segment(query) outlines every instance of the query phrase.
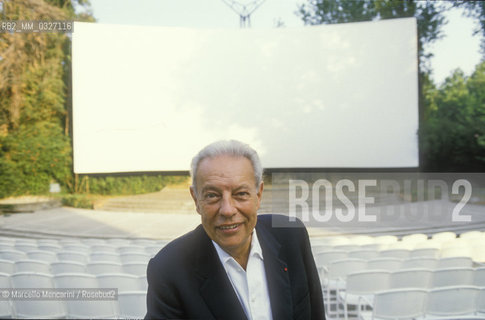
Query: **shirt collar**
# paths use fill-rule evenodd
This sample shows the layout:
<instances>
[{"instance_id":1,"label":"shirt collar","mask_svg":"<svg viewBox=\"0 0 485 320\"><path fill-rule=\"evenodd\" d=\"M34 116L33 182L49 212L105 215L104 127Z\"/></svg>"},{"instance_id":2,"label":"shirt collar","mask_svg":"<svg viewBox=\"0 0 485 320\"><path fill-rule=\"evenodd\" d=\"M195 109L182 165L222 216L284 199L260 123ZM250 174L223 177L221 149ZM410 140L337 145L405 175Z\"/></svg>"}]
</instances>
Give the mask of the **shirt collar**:
<instances>
[{"instance_id":1,"label":"shirt collar","mask_svg":"<svg viewBox=\"0 0 485 320\"><path fill-rule=\"evenodd\" d=\"M256 227L253 231L252 236L249 258L254 256L258 257L262 260L264 260L261 247L257 236ZM235 259L223 249L213 240L212 241L212 242L216 250L221 261L225 264L229 261L234 260L235 262Z\"/></svg>"}]
</instances>

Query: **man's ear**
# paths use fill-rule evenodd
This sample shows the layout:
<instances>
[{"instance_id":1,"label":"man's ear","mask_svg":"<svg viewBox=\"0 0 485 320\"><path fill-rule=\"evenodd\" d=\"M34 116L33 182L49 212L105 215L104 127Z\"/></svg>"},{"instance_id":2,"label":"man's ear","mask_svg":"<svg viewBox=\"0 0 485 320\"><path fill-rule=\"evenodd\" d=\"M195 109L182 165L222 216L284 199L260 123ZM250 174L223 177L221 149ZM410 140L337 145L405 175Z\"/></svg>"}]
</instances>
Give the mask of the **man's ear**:
<instances>
[{"instance_id":1,"label":"man's ear","mask_svg":"<svg viewBox=\"0 0 485 320\"><path fill-rule=\"evenodd\" d=\"M196 211L200 214L198 202L198 200L195 188L192 186L189 187L191 196L194 201L196 207Z\"/></svg>"},{"instance_id":2,"label":"man's ear","mask_svg":"<svg viewBox=\"0 0 485 320\"><path fill-rule=\"evenodd\" d=\"M263 190L264 188L264 184L262 180L259 186L257 191L258 203L258 210L261 203Z\"/></svg>"}]
</instances>

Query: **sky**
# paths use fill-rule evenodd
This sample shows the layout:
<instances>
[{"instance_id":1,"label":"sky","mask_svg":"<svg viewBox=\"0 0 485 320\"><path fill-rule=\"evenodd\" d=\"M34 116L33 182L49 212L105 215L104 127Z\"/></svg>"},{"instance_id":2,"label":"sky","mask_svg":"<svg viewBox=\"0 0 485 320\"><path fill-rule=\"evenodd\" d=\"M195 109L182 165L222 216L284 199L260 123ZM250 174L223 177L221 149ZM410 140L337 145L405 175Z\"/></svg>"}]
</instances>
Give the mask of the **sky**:
<instances>
[{"instance_id":1,"label":"sky","mask_svg":"<svg viewBox=\"0 0 485 320\"><path fill-rule=\"evenodd\" d=\"M304 26L303 21L295 14L299 4L306 2L302 0L161 0L91 0L93 14L99 23L131 25L164 26L198 28L239 28L240 24L239 16L228 4L235 3L245 5L249 9L259 4L251 15L251 28L274 28L278 22L282 22L286 28L299 28ZM431 61L434 82L438 85L457 68L462 69L466 75L470 75L481 58L479 50L480 36L471 36L476 23L470 18L463 17L461 9L454 9L447 14L448 24L443 27L444 38L437 41L428 48L434 55Z\"/></svg>"}]
</instances>

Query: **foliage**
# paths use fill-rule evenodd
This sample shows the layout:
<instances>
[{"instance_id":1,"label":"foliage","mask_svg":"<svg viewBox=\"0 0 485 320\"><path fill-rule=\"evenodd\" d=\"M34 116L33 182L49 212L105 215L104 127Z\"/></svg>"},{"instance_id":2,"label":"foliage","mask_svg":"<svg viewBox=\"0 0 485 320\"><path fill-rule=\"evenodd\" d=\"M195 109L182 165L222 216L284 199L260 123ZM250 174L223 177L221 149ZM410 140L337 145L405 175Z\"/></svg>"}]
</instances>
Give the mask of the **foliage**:
<instances>
[{"instance_id":1,"label":"foliage","mask_svg":"<svg viewBox=\"0 0 485 320\"><path fill-rule=\"evenodd\" d=\"M419 1L415 0L405 1L373 0L352 1L342 0L307 0L307 3L303 4L299 7L298 13L305 23L310 25L355 22L407 17L416 17L418 25L418 52L420 59L420 67L422 71L429 71L429 58L433 55L430 53L425 53L424 45L433 42L441 37L441 27L445 22L442 12L443 8L439 2L429 1Z\"/></svg>"},{"instance_id":2,"label":"foliage","mask_svg":"<svg viewBox=\"0 0 485 320\"><path fill-rule=\"evenodd\" d=\"M475 29L474 34L481 34L482 36L481 42L480 46L483 57L485 57L485 1L470 1L456 1L453 6L460 7L464 7L468 16L474 18L478 23L478 27Z\"/></svg>"},{"instance_id":3,"label":"foliage","mask_svg":"<svg viewBox=\"0 0 485 320\"><path fill-rule=\"evenodd\" d=\"M67 88L66 82L69 71L69 55L70 39L65 33L0 33L0 197L23 194L37 194L46 192L50 182L57 181L66 189L73 190L73 179L71 170L72 152L68 129L68 117L66 101ZM89 7L89 2L85 0L72 1L66 0L3 0L3 19L8 20L48 20L89 19L89 11L77 16L74 11L74 5Z\"/></svg>"},{"instance_id":4,"label":"foliage","mask_svg":"<svg viewBox=\"0 0 485 320\"><path fill-rule=\"evenodd\" d=\"M132 175L130 176L116 176L94 177L85 177L81 185L82 189L78 191L101 195L123 195L140 194L161 191L167 184L180 183L187 180L187 176L175 176L153 175Z\"/></svg>"},{"instance_id":5,"label":"foliage","mask_svg":"<svg viewBox=\"0 0 485 320\"><path fill-rule=\"evenodd\" d=\"M448 77L440 88L435 88L430 84L427 93L428 103L433 106L430 110L426 120L422 125L420 131L420 143L423 154L423 169L430 171L485 171L485 62L481 62L470 77L466 77L461 70L456 70L452 76Z\"/></svg>"}]
</instances>

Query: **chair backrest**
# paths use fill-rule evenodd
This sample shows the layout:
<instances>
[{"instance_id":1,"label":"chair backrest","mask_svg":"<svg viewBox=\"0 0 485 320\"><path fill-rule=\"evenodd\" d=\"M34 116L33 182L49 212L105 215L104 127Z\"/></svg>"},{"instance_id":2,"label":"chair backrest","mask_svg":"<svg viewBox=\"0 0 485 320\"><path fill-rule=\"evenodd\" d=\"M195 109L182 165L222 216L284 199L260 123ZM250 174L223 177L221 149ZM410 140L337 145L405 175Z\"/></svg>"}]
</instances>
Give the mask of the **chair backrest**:
<instances>
[{"instance_id":1,"label":"chair backrest","mask_svg":"<svg viewBox=\"0 0 485 320\"><path fill-rule=\"evenodd\" d=\"M333 248L333 250L340 251L347 251L347 252L360 249L360 246L355 244L345 244L341 245L335 245Z\"/></svg>"},{"instance_id":2,"label":"chair backrest","mask_svg":"<svg viewBox=\"0 0 485 320\"><path fill-rule=\"evenodd\" d=\"M125 273L131 274L139 276L146 275L147 265L147 263L144 263L136 262L134 263L126 263L122 265L123 271Z\"/></svg>"},{"instance_id":3,"label":"chair backrest","mask_svg":"<svg viewBox=\"0 0 485 320\"><path fill-rule=\"evenodd\" d=\"M334 280L337 279L346 279L347 274L360 271L365 270L366 265L366 261L362 259L343 259L341 260L334 261L328 265L328 279Z\"/></svg>"},{"instance_id":4,"label":"chair backrest","mask_svg":"<svg viewBox=\"0 0 485 320\"><path fill-rule=\"evenodd\" d=\"M474 274L473 284L474 286L485 287L485 267L480 267L475 269Z\"/></svg>"},{"instance_id":5,"label":"chair backrest","mask_svg":"<svg viewBox=\"0 0 485 320\"><path fill-rule=\"evenodd\" d=\"M473 284L474 270L471 268L448 268L446 269L437 269L433 271L433 273L430 288L435 288L447 286L464 286Z\"/></svg>"},{"instance_id":6,"label":"chair backrest","mask_svg":"<svg viewBox=\"0 0 485 320\"><path fill-rule=\"evenodd\" d=\"M148 288L147 276L145 275L138 277L140 285L143 289L144 290L146 291Z\"/></svg>"},{"instance_id":7,"label":"chair backrest","mask_svg":"<svg viewBox=\"0 0 485 320\"><path fill-rule=\"evenodd\" d=\"M469 231L462 233L459 235L460 239L464 239L467 240L477 238L481 238L482 236L482 232L477 230L473 230L475 231Z\"/></svg>"},{"instance_id":8,"label":"chair backrest","mask_svg":"<svg viewBox=\"0 0 485 320\"><path fill-rule=\"evenodd\" d=\"M143 262L147 263L150 258L150 256L149 255L145 253L131 252L127 252L125 253L121 253L119 257L120 257L122 263L142 262Z\"/></svg>"},{"instance_id":9,"label":"chair backrest","mask_svg":"<svg viewBox=\"0 0 485 320\"><path fill-rule=\"evenodd\" d=\"M63 247L57 244L51 244L45 243L47 244L40 244L38 245L38 249L44 251L48 251L56 253L62 251L63 249Z\"/></svg>"},{"instance_id":10,"label":"chair backrest","mask_svg":"<svg viewBox=\"0 0 485 320\"><path fill-rule=\"evenodd\" d=\"M394 319L409 319L422 317L424 313L424 309L427 293L427 291L423 289L390 289L392 290L383 291L376 293L374 297L373 314L373 318Z\"/></svg>"},{"instance_id":11,"label":"chair backrest","mask_svg":"<svg viewBox=\"0 0 485 320\"><path fill-rule=\"evenodd\" d=\"M17 250L16 250L2 249L4 250L0 250L0 259L12 261L23 260L27 259L28 257L25 252Z\"/></svg>"},{"instance_id":12,"label":"chair backrest","mask_svg":"<svg viewBox=\"0 0 485 320\"><path fill-rule=\"evenodd\" d=\"M400 269L402 264L403 259L394 258L391 257L387 258L379 258L368 260L366 265L366 269L369 270L379 270L394 271Z\"/></svg>"},{"instance_id":13,"label":"chair backrest","mask_svg":"<svg viewBox=\"0 0 485 320\"><path fill-rule=\"evenodd\" d=\"M476 303L479 292L479 288L474 286L449 286L451 287L436 288L429 291L428 296L425 314L433 316L457 316L472 315L476 310Z\"/></svg>"},{"instance_id":14,"label":"chair backrest","mask_svg":"<svg viewBox=\"0 0 485 320\"><path fill-rule=\"evenodd\" d=\"M398 239L396 236L390 235L387 235L383 236L379 236L374 238L374 243L379 244L383 244L388 245L394 243L398 241Z\"/></svg>"},{"instance_id":15,"label":"chair backrest","mask_svg":"<svg viewBox=\"0 0 485 320\"><path fill-rule=\"evenodd\" d=\"M467 245L454 246L446 247L442 248L440 252L440 258L455 257L472 257L473 254L471 246L467 244Z\"/></svg>"},{"instance_id":16,"label":"chair backrest","mask_svg":"<svg viewBox=\"0 0 485 320\"><path fill-rule=\"evenodd\" d=\"M414 233L416 234L411 234L403 236L401 240L401 241L406 242L411 242L416 243L428 240L428 236L426 234L418 233Z\"/></svg>"},{"instance_id":17,"label":"chair backrest","mask_svg":"<svg viewBox=\"0 0 485 320\"><path fill-rule=\"evenodd\" d=\"M90 246L91 252L92 253L102 252L117 253L118 251L116 246L108 244L95 244Z\"/></svg>"},{"instance_id":18,"label":"chair backrest","mask_svg":"<svg viewBox=\"0 0 485 320\"><path fill-rule=\"evenodd\" d=\"M0 273L0 288L9 288L11 287L10 278L10 274L4 273Z\"/></svg>"},{"instance_id":19,"label":"chair backrest","mask_svg":"<svg viewBox=\"0 0 485 320\"><path fill-rule=\"evenodd\" d=\"M414 257L416 258L412 258L403 260L401 267L403 269L423 268L432 270L436 268L437 260L438 259L427 257Z\"/></svg>"},{"instance_id":20,"label":"chair backrest","mask_svg":"<svg viewBox=\"0 0 485 320\"><path fill-rule=\"evenodd\" d=\"M48 274L51 272L49 263L43 261L35 260L27 259L29 260L19 260L15 262L15 272L36 272Z\"/></svg>"},{"instance_id":21,"label":"chair backrest","mask_svg":"<svg viewBox=\"0 0 485 320\"><path fill-rule=\"evenodd\" d=\"M53 262L57 261L57 256L55 252L48 251L44 250L35 250L27 252L27 257L28 255L29 259L39 260L49 262Z\"/></svg>"},{"instance_id":22,"label":"chair backrest","mask_svg":"<svg viewBox=\"0 0 485 320\"><path fill-rule=\"evenodd\" d=\"M60 262L55 262L51 263L51 273L55 275L57 274L66 273L86 273L86 265L83 263L71 261L62 261Z\"/></svg>"},{"instance_id":23,"label":"chair backrest","mask_svg":"<svg viewBox=\"0 0 485 320\"><path fill-rule=\"evenodd\" d=\"M113 273L111 274L102 274L97 276L98 283L101 288L114 288L118 289L118 292L123 291L132 291L143 290L138 279L138 276L128 274L120 273Z\"/></svg>"},{"instance_id":24,"label":"chair backrest","mask_svg":"<svg viewBox=\"0 0 485 320\"><path fill-rule=\"evenodd\" d=\"M462 267L469 268L473 266L473 262L471 258L467 257L450 257L446 258L442 258L437 260L436 267L438 269L449 268Z\"/></svg>"},{"instance_id":25,"label":"chair backrest","mask_svg":"<svg viewBox=\"0 0 485 320\"><path fill-rule=\"evenodd\" d=\"M90 247L84 244L80 243L68 243L64 245L62 251L76 253L90 254Z\"/></svg>"},{"instance_id":26,"label":"chair backrest","mask_svg":"<svg viewBox=\"0 0 485 320\"><path fill-rule=\"evenodd\" d=\"M52 276L50 274L34 272L19 272L11 275L11 282L12 288L54 288Z\"/></svg>"},{"instance_id":27,"label":"chair backrest","mask_svg":"<svg viewBox=\"0 0 485 320\"><path fill-rule=\"evenodd\" d=\"M88 255L84 253L78 252L74 252L62 251L57 253L57 255L58 261L62 262L71 261L83 263L87 263L88 259Z\"/></svg>"},{"instance_id":28,"label":"chair backrest","mask_svg":"<svg viewBox=\"0 0 485 320\"><path fill-rule=\"evenodd\" d=\"M2 273L11 274L15 272L15 266L13 261L8 260L0 259L0 273Z\"/></svg>"},{"instance_id":29,"label":"chair backrest","mask_svg":"<svg viewBox=\"0 0 485 320\"><path fill-rule=\"evenodd\" d=\"M120 257L118 253L110 252L92 252L89 256L89 261L92 262L111 262L120 263L121 261Z\"/></svg>"},{"instance_id":30,"label":"chair backrest","mask_svg":"<svg viewBox=\"0 0 485 320\"><path fill-rule=\"evenodd\" d=\"M426 257L437 258L439 255L440 250L435 248L418 248L420 249L415 249L410 252L410 257Z\"/></svg>"},{"instance_id":31,"label":"chair backrest","mask_svg":"<svg viewBox=\"0 0 485 320\"><path fill-rule=\"evenodd\" d=\"M454 240L456 237L456 233L447 231L446 232L442 232L436 233L432 235L432 240L441 241L445 241Z\"/></svg>"},{"instance_id":32,"label":"chair backrest","mask_svg":"<svg viewBox=\"0 0 485 320\"><path fill-rule=\"evenodd\" d=\"M379 252L377 250L373 250L367 249L366 250L360 249L361 250L357 250L349 251L348 256L348 258L354 258L368 260L376 258L379 256Z\"/></svg>"},{"instance_id":33,"label":"chair backrest","mask_svg":"<svg viewBox=\"0 0 485 320\"><path fill-rule=\"evenodd\" d=\"M119 314L120 318L129 319L142 319L146 314L146 291L127 291L118 293L119 309Z\"/></svg>"},{"instance_id":34,"label":"chair backrest","mask_svg":"<svg viewBox=\"0 0 485 320\"><path fill-rule=\"evenodd\" d=\"M99 284L98 284L96 276L90 274L82 273L64 273L58 274L53 276L54 284L56 288L99 288Z\"/></svg>"},{"instance_id":35,"label":"chair backrest","mask_svg":"<svg viewBox=\"0 0 485 320\"><path fill-rule=\"evenodd\" d=\"M146 248L142 246L132 245L126 245L124 246L118 247L117 251L118 251L119 254L128 253L147 253L145 249Z\"/></svg>"},{"instance_id":36,"label":"chair backrest","mask_svg":"<svg viewBox=\"0 0 485 320\"><path fill-rule=\"evenodd\" d=\"M91 262L86 265L86 269L88 273L95 275L103 274L108 273L123 273L123 268L121 264L120 263L112 262L104 262L100 261L102 262Z\"/></svg>"},{"instance_id":37,"label":"chair backrest","mask_svg":"<svg viewBox=\"0 0 485 320\"><path fill-rule=\"evenodd\" d=\"M315 257L316 263L316 265L320 267L324 266L328 266L331 262L338 260L346 259L348 256L348 252L346 251L329 251L327 252L322 252L318 253Z\"/></svg>"},{"instance_id":38,"label":"chair backrest","mask_svg":"<svg viewBox=\"0 0 485 320\"><path fill-rule=\"evenodd\" d=\"M14 318L47 319L62 319L66 318L67 313L65 301L59 300L12 300L12 314Z\"/></svg>"},{"instance_id":39,"label":"chair backrest","mask_svg":"<svg viewBox=\"0 0 485 320\"><path fill-rule=\"evenodd\" d=\"M381 250L379 253L379 257L381 257L385 258L390 257L402 259L406 259L410 257L410 250L404 249L388 249L384 250Z\"/></svg>"},{"instance_id":40,"label":"chair backrest","mask_svg":"<svg viewBox=\"0 0 485 320\"><path fill-rule=\"evenodd\" d=\"M25 252L36 250L38 249L38 248L37 244L20 243L15 245L15 250L17 250Z\"/></svg>"},{"instance_id":41,"label":"chair backrest","mask_svg":"<svg viewBox=\"0 0 485 320\"><path fill-rule=\"evenodd\" d=\"M485 287L480 288L480 292L478 294L477 300L476 311L485 315Z\"/></svg>"},{"instance_id":42,"label":"chair backrest","mask_svg":"<svg viewBox=\"0 0 485 320\"><path fill-rule=\"evenodd\" d=\"M376 292L390 289L390 272L382 270L371 270L365 271L352 273L348 274L346 280L346 292L349 294L358 294L360 295L373 294Z\"/></svg>"},{"instance_id":43,"label":"chair backrest","mask_svg":"<svg viewBox=\"0 0 485 320\"><path fill-rule=\"evenodd\" d=\"M408 269L406 270L401 270L392 272L390 276L390 284L391 288L395 289L402 288L414 288L425 289L429 288L433 271L429 269Z\"/></svg>"}]
</instances>

